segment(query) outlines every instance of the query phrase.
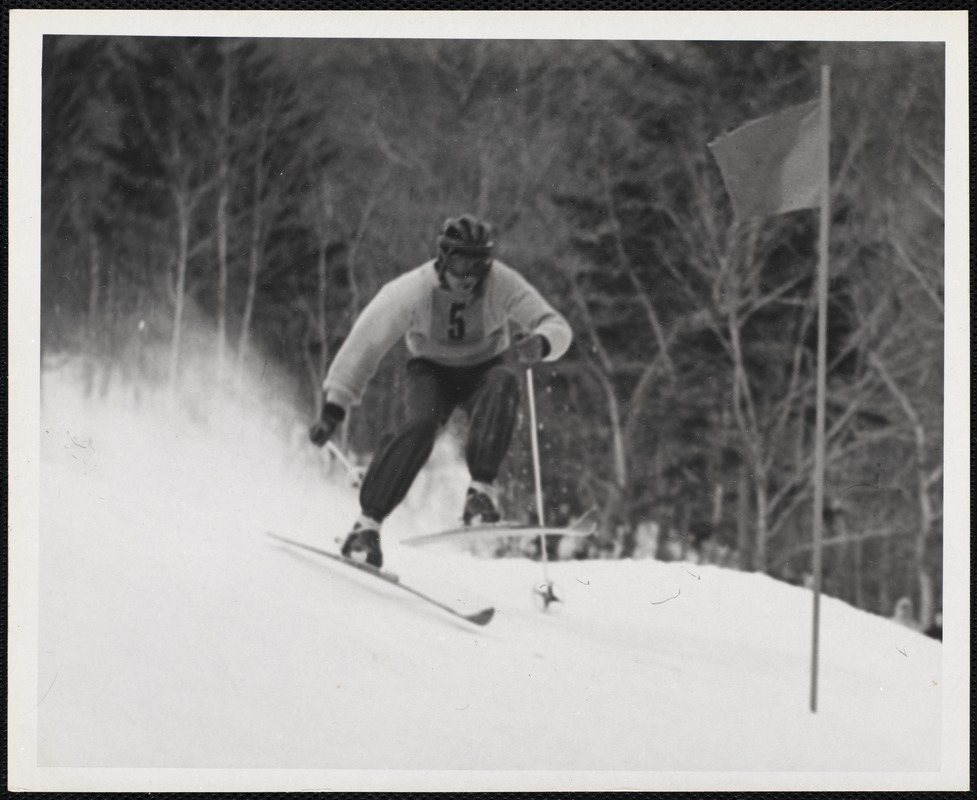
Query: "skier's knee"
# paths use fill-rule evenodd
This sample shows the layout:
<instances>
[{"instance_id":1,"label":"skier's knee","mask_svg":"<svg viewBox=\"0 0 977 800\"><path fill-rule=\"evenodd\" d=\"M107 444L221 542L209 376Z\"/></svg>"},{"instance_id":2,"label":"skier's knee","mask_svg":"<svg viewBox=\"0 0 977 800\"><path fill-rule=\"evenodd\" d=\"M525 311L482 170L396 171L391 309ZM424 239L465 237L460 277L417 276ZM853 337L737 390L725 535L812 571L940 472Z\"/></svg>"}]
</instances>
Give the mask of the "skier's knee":
<instances>
[{"instance_id":1,"label":"skier's knee","mask_svg":"<svg viewBox=\"0 0 977 800\"><path fill-rule=\"evenodd\" d=\"M421 448L426 446L432 448L438 432L438 420L426 416L422 416L407 421L401 430L397 438L409 443L410 446Z\"/></svg>"},{"instance_id":2,"label":"skier's knee","mask_svg":"<svg viewBox=\"0 0 977 800\"><path fill-rule=\"evenodd\" d=\"M507 369L499 368L490 374L476 405L475 416L487 416L496 424L515 417L520 397L519 382L515 375Z\"/></svg>"},{"instance_id":3,"label":"skier's knee","mask_svg":"<svg viewBox=\"0 0 977 800\"><path fill-rule=\"evenodd\" d=\"M485 394L502 400L506 403L517 404L519 397L519 382L515 374L507 368L501 366L493 369L487 376L484 390Z\"/></svg>"},{"instance_id":4,"label":"skier's knee","mask_svg":"<svg viewBox=\"0 0 977 800\"><path fill-rule=\"evenodd\" d=\"M431 454L438 428L436 421L424 418L410 421L404 425L374 459L361 487L360 500L363 511L377 521L383 520L402 501L420 470Z\"/></svg>"},{"instance_id":5,"label":"skier's knee","mask_svg":"<svg viewBox=\"0 0 977 800\"><path fill-rule=\"evenodd\" d=\"M519 396L519 385L516 377L509 369L497 368L488 376L473 410L466 449L466 458L472 477L490 483L494 480L509 446L517 415Z\"/></svg>"}]
</instances>

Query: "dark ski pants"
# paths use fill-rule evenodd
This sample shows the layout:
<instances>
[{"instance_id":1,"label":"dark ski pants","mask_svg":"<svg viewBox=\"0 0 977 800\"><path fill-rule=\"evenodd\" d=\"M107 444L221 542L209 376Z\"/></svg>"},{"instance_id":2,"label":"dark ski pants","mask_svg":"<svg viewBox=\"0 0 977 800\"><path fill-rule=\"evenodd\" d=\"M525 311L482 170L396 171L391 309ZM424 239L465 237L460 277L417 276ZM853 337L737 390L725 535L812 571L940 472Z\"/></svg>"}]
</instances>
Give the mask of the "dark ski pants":
<instances>
[{"instance_id":1,"label":"dark ski pants","mask_svg":"<svg viewBox=\"0 0 977 800\"><path fill-rule=\"evenodd\" d=\"M380 522L402 502L417 475L430 456L437 436L456 407L461 407L469 416L469 432L466 447L466 460L472 479L491 483L495 479L508 449L516 420L520 395L518 379L499 356L485 363L468 367L447 367L418 357L407 362L407 420L372 460L361 487L360 502L363 513Z\"/></svg>"}]
</instances>

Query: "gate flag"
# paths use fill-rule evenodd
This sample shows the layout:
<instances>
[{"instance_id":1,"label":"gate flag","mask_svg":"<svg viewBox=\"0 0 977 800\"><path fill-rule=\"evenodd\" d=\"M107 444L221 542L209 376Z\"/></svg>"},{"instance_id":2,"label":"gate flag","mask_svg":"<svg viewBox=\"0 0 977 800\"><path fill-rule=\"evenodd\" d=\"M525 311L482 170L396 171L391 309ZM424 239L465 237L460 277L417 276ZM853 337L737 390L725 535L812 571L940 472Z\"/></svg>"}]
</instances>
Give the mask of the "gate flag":
<instances>
[{"instance_id":1,"label":"gate flag","mask_svg":"<svg viewBox=\"0 0 977 800\"><path fill-rule=\"evenodd\" d=\"M741 219L778 214L799 209L819 207L823 182L823 137L820 100L786 108L773 115L756 119L716 139L709 146L719 166L737 218Z\"/></svg>"},{"instance_id":2,"label":"gate flag","mask_svg":"<svg viewBox=\"0 0 977 800\"><path fill-rule=\"evenodd\" d=\"M816 420L814 441L812 550L813 608L810 709L817 712L820 626L826 434L825 430L827 314L829 267L830 176L830 66L822 64L820 98L812 102L787 108L773 115L753 120L708 144L721 171L737 220L774 215L805 208L819 208L819 238L816 274L817 302Z\"/></svg>"}]
</instances>

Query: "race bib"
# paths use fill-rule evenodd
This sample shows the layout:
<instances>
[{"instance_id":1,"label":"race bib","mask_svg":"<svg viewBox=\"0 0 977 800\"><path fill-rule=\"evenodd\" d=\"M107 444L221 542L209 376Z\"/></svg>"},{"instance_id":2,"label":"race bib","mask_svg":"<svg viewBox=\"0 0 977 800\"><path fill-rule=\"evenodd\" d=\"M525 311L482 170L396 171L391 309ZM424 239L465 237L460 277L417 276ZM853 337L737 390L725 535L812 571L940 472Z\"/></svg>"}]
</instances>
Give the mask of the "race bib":
<instances>
[{"instance_id":1,"label":"race bib","mask_svg":"<svg viewBox=\"0 0 977 800\"><path fill-rule=\"evenodd\" d=\"M430 339L444 345L454 345L471 344L482 340L485 336L484 323L484 302L482 298L460 293L440 291L433 292Z\"/></svg>"}]
</instances>

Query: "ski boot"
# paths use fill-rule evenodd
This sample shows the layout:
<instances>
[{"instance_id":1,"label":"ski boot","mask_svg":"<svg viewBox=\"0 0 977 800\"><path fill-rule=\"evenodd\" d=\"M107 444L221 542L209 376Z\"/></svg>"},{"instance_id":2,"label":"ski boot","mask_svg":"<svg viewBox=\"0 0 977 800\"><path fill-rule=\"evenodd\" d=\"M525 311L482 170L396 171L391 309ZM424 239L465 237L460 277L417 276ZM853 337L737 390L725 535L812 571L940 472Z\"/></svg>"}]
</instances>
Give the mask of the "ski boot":
<instances>
[{"instance_id":1,"label":"ski boot","mask_svg":"<svg viewBox=\"0 0 977 800\"><path fill-rule=\"evenodd\" d=\"M497 508L496 494L494 489L491 485L473 480L467 491L466 501L463 514L463 523L470 526L477 519L483 524L500 522L501 518Z\"/></svg>"},{"instance_id":2,"label":"ski boot","mask_svg":"<svg viewBox=\"0 0 977 800\"><path fill-rule=\"evenodd\" d=\"M380 535L379 526L375 523L366 523L358 520L354 525L352 531L348 534L340 552L343 557L353 559L356 553L365 553L365 563L377 569L382 568L383 556L380 544Z\"/></svg>"}]
</instances>

